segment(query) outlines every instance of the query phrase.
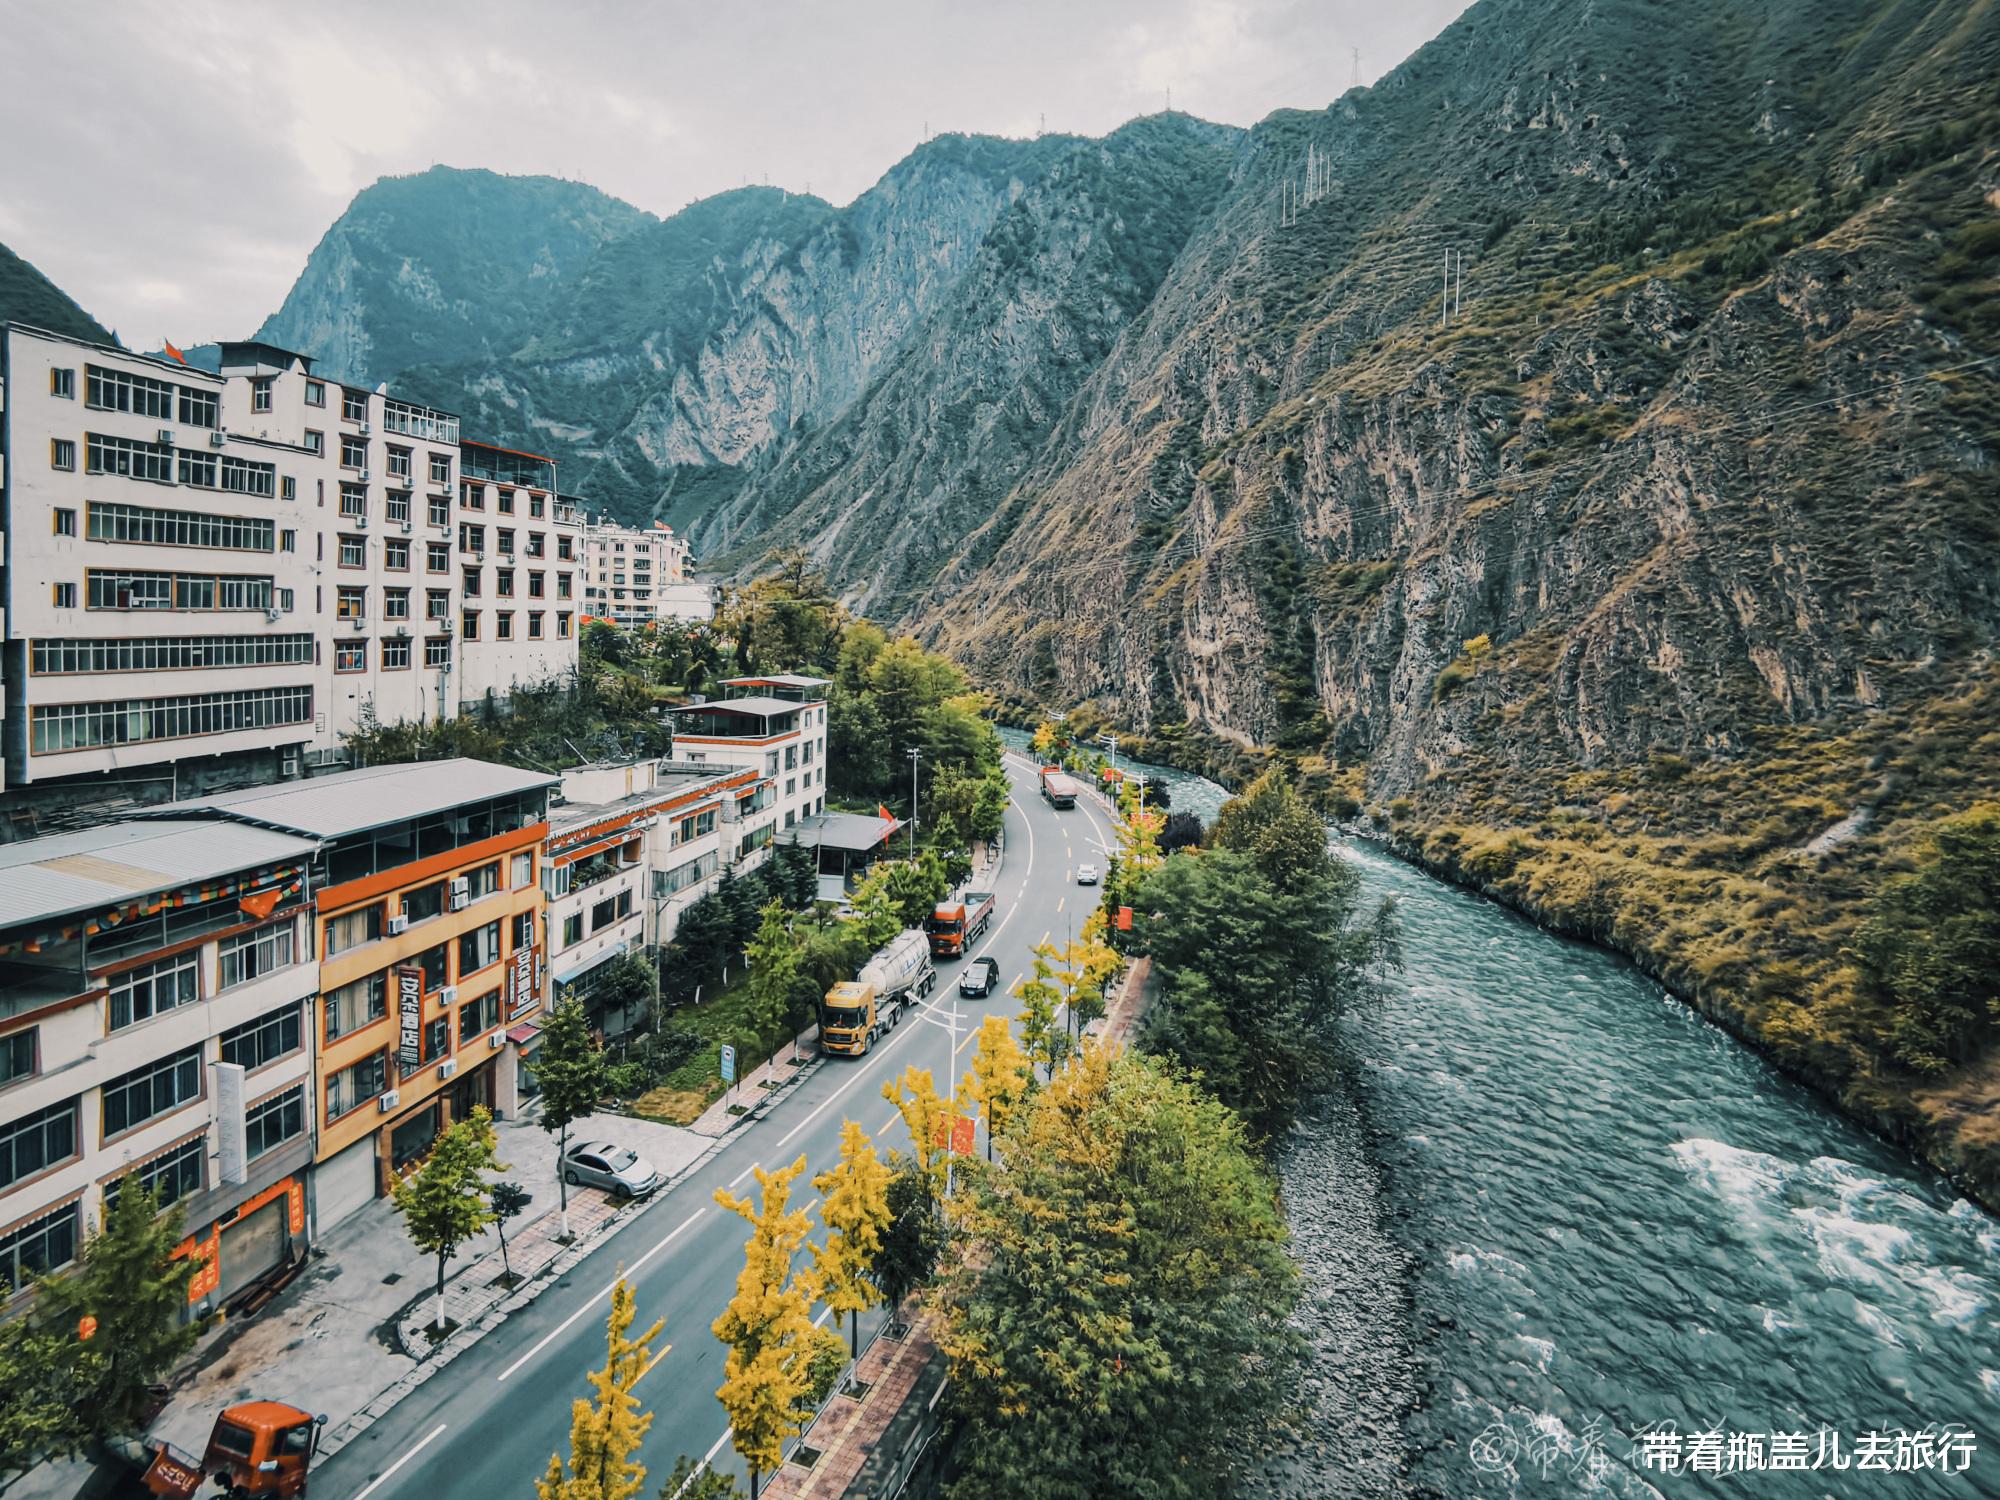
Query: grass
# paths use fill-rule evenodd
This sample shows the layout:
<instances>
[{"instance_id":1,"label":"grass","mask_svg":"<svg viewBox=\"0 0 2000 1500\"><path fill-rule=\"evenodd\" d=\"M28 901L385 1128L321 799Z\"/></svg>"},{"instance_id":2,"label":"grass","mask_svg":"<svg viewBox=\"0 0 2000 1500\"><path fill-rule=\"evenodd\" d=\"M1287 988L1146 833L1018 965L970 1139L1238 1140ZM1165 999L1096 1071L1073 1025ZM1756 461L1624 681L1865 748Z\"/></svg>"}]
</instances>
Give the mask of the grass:
<instances>
[{"instance_id":1,"label":"grass","mask_svg":"<svg viewBox=\"0 0 2000 1500\"><path fill-rule=\"evenodd\" d=\"M789 1035L769 1046L756 1036L750 1024L751 999L747 969L737 967L725 989L699 1005L686 1005L667 1015L663 1024L696 1032L705 1040L703 1048L673 1071L660 1084L634 1101L633 1110L640 1117L681 1125L691 1124L724 1092L719 1059L719 1045L729 1043L736 1047L739 1080L792 1043Z\"/></svg>"}]
</instances>

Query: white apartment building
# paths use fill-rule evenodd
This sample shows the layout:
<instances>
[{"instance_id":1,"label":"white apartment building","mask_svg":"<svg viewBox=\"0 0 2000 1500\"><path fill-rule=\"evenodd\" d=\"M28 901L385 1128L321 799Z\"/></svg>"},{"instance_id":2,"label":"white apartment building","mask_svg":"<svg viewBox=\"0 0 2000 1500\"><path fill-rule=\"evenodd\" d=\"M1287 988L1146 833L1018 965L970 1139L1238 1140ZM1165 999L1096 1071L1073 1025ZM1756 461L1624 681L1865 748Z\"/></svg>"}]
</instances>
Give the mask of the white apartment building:
<instances>
[{"instance_id":1,"label":"white apartment building","mask_svg":"<svg viewBox=\"0 0 2000 1500\"><path fill-rule=\"evenodd\" d=\"M252 765L268 776L296 768L300 750L325 731L315 648L321 625L315 580L318 459L296 428L230 429L236 396L228 379L196 369L11 324L0 330L0 381L4 381L5 641L4 755L8 787L89 775L116 785L166 781L182 786L183 772L222 760Z\"/></svg>"},{"instance_id":2,"label":"white apartment building","mask_svg":"<svg viewBox=\"0 0 2000 1500\"><path fill-rule=\"evenodd\" d=\"M317 841L262 828L193 816L146 822L131 821L0 846L0 1279L16 1290L74 1260L88 1229L128 1172L186 1210L187 1238L180 1251L201 1261L188 1298L195 1315L217 1307L303 1251L307 1232L316 964L310 958L311 865Z\"/></svg>"},{"instance_id":3,"label":"white apartment building","mask_svg":"<svg viewBox=\"0 0 2000 1500\"><path fill-rule=\"evenodd\" d=\"M672 941L682 910L715 887L724 864L724 841L734 836L739 798L754 799L760 776L752 769L641 760L630 764L583 767L563 773L563 801L551 809L544 867L551 1002L582 998L594 1024L608 1035L622 1035L647 1019L593 1003L592 980L609 960L623 953L655 948Z\"/></svg>"},{"instance_id":4,"label":"white apartment building","mask_svg":"<svg viewBox=\"0 0 2000 1500\"><path fill-rule=\"evenodd\" d=\"M738 806L742 825L735 841L735 857L744 861L766 848L778 833L825 809L828 680L790 674L729 678L720 683L726 697L675 708L674 759L696 765L730 765L757 771L760 785Z\"/></svg>"},{"instance_id":5,"label":"white apartment building","mask_svg":"<svg viewBox=\"0 0 2000 1500\"><path fill-rule=\"evenodd\" d=\"M714 614L710 587L693 583L688 579L689 546L661 521L648 530L626 528L600 518L583 529L585 613L630 628L666 619L708 619Z\"/></svg>"},{"instance_id":6,"label":"white apartment building","mask_svg":"<svg viewBox=\"0 0 2000 1500\"><path fill-rule=\"evenodd\" d=\"M580 618L588 612L582 601L581 567L583 527L574 504L556 493L554 461L546 457L469 441L461 446L460 517L458 525L460 630L464 668L460 692L463 704L508 698L516 686L541 684L571 676L577 666Z\"/></svg>"}]
</instances>

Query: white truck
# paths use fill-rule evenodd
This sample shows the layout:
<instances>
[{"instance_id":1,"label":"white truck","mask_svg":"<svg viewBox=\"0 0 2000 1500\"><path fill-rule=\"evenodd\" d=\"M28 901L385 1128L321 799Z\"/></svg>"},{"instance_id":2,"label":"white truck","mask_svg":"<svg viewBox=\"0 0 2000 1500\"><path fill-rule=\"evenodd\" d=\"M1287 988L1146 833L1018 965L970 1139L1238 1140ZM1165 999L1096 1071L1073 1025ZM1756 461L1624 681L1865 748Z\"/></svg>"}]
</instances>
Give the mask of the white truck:
<instances>
[{"instance_id":1,"label":"white truck","mask_svg":"<svg viewBox=\"0 0 2000 1500\"><path fill-rule=\"evenodd\" d=\"M904 1011L930 992L936 981L927 935L917 928L904 931L870 958L853 980L834 985L823 999L820 1018L820 1046L827 1054L863 1056L877 1038L899 1023Z\"/></svg>"}]
</instances>

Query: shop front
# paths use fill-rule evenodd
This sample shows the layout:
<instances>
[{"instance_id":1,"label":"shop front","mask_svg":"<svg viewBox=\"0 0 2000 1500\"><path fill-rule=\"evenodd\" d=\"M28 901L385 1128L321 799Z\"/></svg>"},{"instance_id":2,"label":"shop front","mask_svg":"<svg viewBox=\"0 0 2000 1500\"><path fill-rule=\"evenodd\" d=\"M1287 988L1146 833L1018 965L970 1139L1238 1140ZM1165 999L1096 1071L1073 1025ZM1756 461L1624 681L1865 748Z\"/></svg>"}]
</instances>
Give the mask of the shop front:
<instances>
[{"instance_id":1,"label":"shop front","mask_svg":"<svg viewBox=\"0 0 2000 1500\"><path fill-rule=\"evenodd\" d=\"M190 1315L203 1318L217 1311L237 1312L261 1289L283 1280L287 1272L301 1261L310 1242L306 1205L307 1153L299 1151L297 1162L273 1163L270 1168L294 1167L261 1187L251 1187L247 1197L232 1207L217 1211L214 1192L189 1205L193 1233L177 1249L176 1254L193 1257L199 1265L187 1291ZM276 1175L269 1167L262 1176Z\"/></svg>"}]
</instances>

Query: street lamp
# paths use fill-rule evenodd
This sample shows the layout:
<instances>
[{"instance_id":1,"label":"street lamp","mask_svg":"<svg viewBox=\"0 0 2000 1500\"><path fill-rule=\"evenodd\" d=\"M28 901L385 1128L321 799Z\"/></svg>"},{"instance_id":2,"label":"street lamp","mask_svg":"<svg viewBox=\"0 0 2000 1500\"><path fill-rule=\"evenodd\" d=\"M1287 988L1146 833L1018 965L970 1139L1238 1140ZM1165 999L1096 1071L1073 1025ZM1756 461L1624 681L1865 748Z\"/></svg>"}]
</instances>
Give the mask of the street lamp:
<instances>
[{"instance_id":1,"label":"street lamp","mask_svg":"<svg viewBox=\"0 0 2000 1500\"><path fill-rule=\"evenodd\" d=\"M920 747L911 747L906 752L912 767L912 809L910 821L910 858L915 860L915 839L918 817L918 768L923 752Z\"/></svg>"}]
</instances>

